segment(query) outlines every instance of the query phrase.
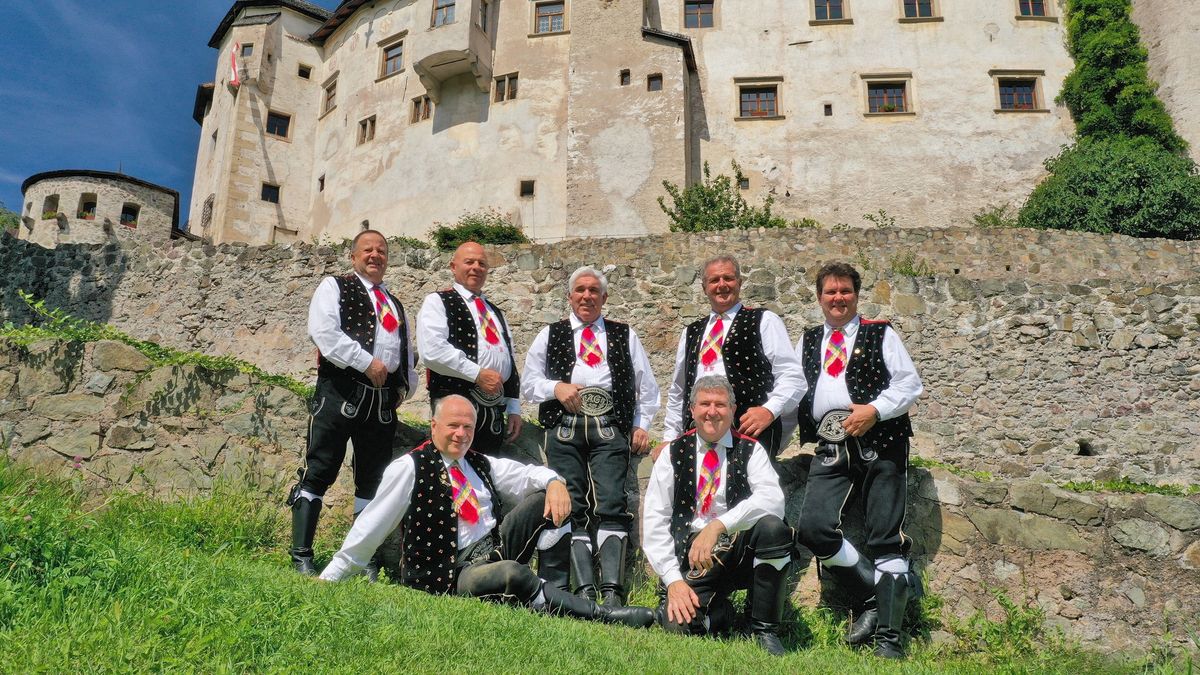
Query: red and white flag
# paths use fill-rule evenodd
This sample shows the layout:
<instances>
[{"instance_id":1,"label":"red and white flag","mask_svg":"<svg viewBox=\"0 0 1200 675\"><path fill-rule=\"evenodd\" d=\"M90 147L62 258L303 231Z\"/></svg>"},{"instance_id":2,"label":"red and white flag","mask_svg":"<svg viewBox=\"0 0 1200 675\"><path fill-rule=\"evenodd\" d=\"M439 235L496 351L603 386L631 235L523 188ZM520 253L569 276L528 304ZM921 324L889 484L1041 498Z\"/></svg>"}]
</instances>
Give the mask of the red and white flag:
<instances>
[{"instance_id":1,"label":"red and white flag","mask_svg":"<svg viewBox=\"0 0 1200 675\"><path fill-rule=\"evenodd\" d=\"M241 49L240 43L234 42L231 54L231 75L230 84L235 87L239 87L240 83L239 72L237 60L237 55Z\"/></svg>"}]
</instances>

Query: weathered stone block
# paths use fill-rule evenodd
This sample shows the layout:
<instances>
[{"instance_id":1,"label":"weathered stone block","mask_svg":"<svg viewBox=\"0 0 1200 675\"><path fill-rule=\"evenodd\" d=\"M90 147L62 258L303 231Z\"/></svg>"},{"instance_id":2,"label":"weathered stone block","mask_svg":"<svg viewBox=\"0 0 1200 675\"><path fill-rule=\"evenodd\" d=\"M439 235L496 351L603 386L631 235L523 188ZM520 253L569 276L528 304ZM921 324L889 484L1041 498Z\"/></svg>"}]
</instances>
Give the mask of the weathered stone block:
<instances>
[{"instance_id":1,"label":"weathered stone block","mask_svg":"<svg viewBox=\"0 0 1200 675\"><path fill-rule=\"evenodd\" d=\"M1016 546L1038 550L1063 549L1089 553L1098 550L1098 546L1079 534L1074 527L1053 519L1005 510L994 509L966 508L966 515L990 543L1011 546Z\"/></svg>"},{"instance_id":2,"label":"weathered stone block","mask_svg":"<svg viewBox=\"0 0 1200 675\"><path fill-rule=\"evenodd\" d=\"M1200 541L1195 541L1186 548L1180 560L1180 564L1184 567L1190 569L1200 569Z\"/></svg>"},{"instance_id":3,"label":"weathered stone block","mask_svg":"<svg viewBox=\"0 0 1200 675\"><path fill-rule=\"evenodd\" d=\"M1035 483L1021 483L1013 486L1010 491L1012 507L1064 520L1070 520L1081 525L1100 525L1104 520L1104 507L1088 496L1070 492L1054 486Z\"/></svg>"},{"instance_id":4,"label":"weathered stone block","mask_svg":"<svg viewBox=\"0 0 1200 675\"><path fill-rule=\"evenodd\" d=\"M92 363L98 370L105 371L119 370L135 372L143 372L149 370L153 365L150 359L134 348L121 342L113 341L100 341L95 344L92 354Z\"/></svg>"},{"instance_id":5,"label":"weathered stone block","mask_svg":"<svg viewBox=\"0 0 1200 675\"><path fill-rule=\"evenodd\" d=\"M101 395L106 393L114 380L114 376L101 373L93 373L92 375L84 385L84 389L92 394Z\"/></svg>"},{"instance_id":6,"label":"weathered stone block","mask_svg":"<svg viewBox=\"0 0 1200 675\"><path fill-rule=\"evenodd\" d=\"M58 421L75 421L95 418L106 408L104 399L91 394L77 393L43 397L34 403L32 409L33 414L45 417Z\"/></svg>"},{"instance_id":7,"label":"weathered stone block","mask_svg":"<svg viewBox=\"0 0 1200 675\"><path fill-rule=\"evenodd\" d=\"M1140 519L1128 519L1116 523L1110 530L1112 538L1119 544L1128 548L1144 551L1152 555L1159 556L1167 555L1170 551L1168 532L1156 524Z\"/></svg>"},{"instance_id":8,"label":"weathered stone block","mask_svg":"<svg viewBox=\"0 0 1200 675\"><path fill-rule=\"evenodd\" d=\"M1157 494L1147 494L1143 501L1145 512L1176 529L1186 531L1200 528L1200 505L1188 498Z\"/></svg>"},{"instance_id":9,"label":"weathered stone block","mask_svg":"<svg viewBox=\"0 0 1200 675\"><path fill-rule=\"evenodd\" d=\"M17 379L16 373L5 370L0 370L0 398L4 398L9 395L16 383Z\"/></svg>"},{"instance_id":10,"label":"weathered stone block","mask_svg":"<svg viewBox=\"0 0 1200 675\"><path fill-rule=\"evenodd\" d=\"M54 433L47 438L46 443L53 450L67 457L80 457L85 460L91 458L98 451L100 440L98 424L76 426L63 431Z\"/></svg>"}]
</instances>

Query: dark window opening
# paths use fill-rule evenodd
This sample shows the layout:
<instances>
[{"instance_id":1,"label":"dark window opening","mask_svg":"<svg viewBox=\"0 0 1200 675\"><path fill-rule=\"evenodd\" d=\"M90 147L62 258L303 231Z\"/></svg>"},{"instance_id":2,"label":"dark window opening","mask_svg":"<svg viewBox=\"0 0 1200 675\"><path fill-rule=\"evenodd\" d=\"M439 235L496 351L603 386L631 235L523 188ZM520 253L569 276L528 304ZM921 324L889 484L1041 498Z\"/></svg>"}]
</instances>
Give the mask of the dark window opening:
<instances>
[{"instance_id":1,"label":"dark window opening","mask_svg":"<svg viewBox=\"0 0 1200 675\"><path fill-rule=\"evenodd\" d=\"M318 179L318 191L323 192L325 188L326 175L322 174Z\"/></svg>"},{"instance_id":2,"label":"dark window opening","mask_svg":"<svg viewBox=\"0 0 1200 675\"><path fill-rule=\"evenodd\" d=\"M663 76L660 74L652 74L647 76L647 91L661 91L663 87Z\"/></svg>"},{"instance_id":3,"label":"dark window opening","mask_svg":"<svg viewBox=\"0 0 1200 675\"><path fill-rule=\"evenodd\" d=\"M59 206L59 195L56 194L47 196L44 200L42 211L42 219L52 219L57 217Z\"/></svg>"},{"instance_id":4,"label":"dark window opening","mask_svg":"<svg viewBox=\"0 0 1200 675\"><path fill-rule=\"evenodd\" d=\"M362 144L372 140L375 136L376 124L376 116L371 116L359 122L358 139L358 144Z\"/></svg>"},{"instance_id":5,"label":"dark window opening","mask_svg":"<svg viewBox=\"0 0 1200 675\"><path fill-rule=\"evenodd\" d=\"M130 228L137 228L140 212L140 207L132 203L124 203L121 210L120 219L121 225Z\"/></svg>"},{"instance_id":6,"label":"dark window opening","mask_svg":"<svg viewBox=\"0 0 1200 675\"><path fill-rule=\"evenodd\" d=\"M413 106L410 121L414 123L424 120L429 119L431 115L432 105L429 96L425 95L413 99Z\"/></svg>"},{"instance_id":7,"label":"dark window opening","mask_svg":"<svg viewBox=\"0 0 1200 675\"><path fill-rule=\"evenodd\" d=\"M999 84L1000 90L1000 108L1004 110L1032 110L1037 109L1036 90L1036 79L1013 79L1011 80L1001 80Z\"/></svg>"},{"instance_id":8,"label":"dark window opening","mask_svg":"<svg viewBox=\"0 0 1200 675\"><path fill-rule=\"evenodd\" d=\"M308 80L311 76L312 68L309 66L303 64L299 64L297 74L300 78Z\"/></svg>"},{"instance_id":9,"label":"dark window opening","mask_svg":"<svg viewBox=\"0 0 1200 675\"><path fill-rule=\"evenodd\" d=\"M282 138L287 138L290 125L290 115L273 112L268 112L266 123L266 133L272 135Z\"/></svg>"},{"instance_id":10,"label":"dark window opening","mask_svg":"<svg viewBox=\"0 0 1200 675\"><path fill-rule=\"evenodd\" d=\"M932 0L904 0L904 15L908 18L921 18L933 16L933 4Z\"/></svg>"},{"instance_id":11,"label":"dark window opening","mask_svg":"<svg viewBox=\"0 0 1200 675\"><path fill-rule=\"evenodd\" d=\"M535 194L535 180L521 180L519 184L519 197L533 197Z\"/></svg>"},{"instance_id":12,"label":"dark window opening","mask_svg":"<svg viewBox=\"0 0 1200 675\"><path fill-rule=\"evenodd\" d=\"M709 28L713 26L713 12L714 0L686 0L684 10L685 28Z\"/></svg>"},{"instance_id":13,"label":"dark window opening","mask_svg":"<svg viewBox=\"0 0 1200 675\"><path fill-rule=\"evenodd\" d=\"M839 20L844 18L843 5L843 0L815 0L815 20Z\"/></svg>"},{"instance_id":14,"label":"dark window opening","mask_svg":"<svg viewBox=\"0 0 1200 675\"><path fill-rule=\"evenodd\" d=\"M1076 454L1078 456L1095 456L1095 452L1091 443L1085 440L1078 440L1077 443L1078 448Z\"/></svg>"},{"instance_id":15,"label":"dark window opening","mask_svg":"<svg viewBox=\"0 0 1200 675\"><path fill-rule=\"evenodd\" d=\"M750 187L750 183L749 178L743 177L739 181L739 189L744 190L748 190Z\"/></svg>"},{"instance_id":16,"label":"dark window opening","mask_svg":"<svg viewBox=\"0 0 1200 675\"><path fill-rule=\"evenodd\" d=\"M263 182L261 192L261 199L264 201L278 204L280 201L280 186L264 183Z\"/></svg>"},{"instance_id":17,"label":"dark window opening","mask_svg":"<svg viewBox=\"0 0 1200 675\"><path fill-rule=\"evenodd\" d=\"M631 84L631 74L629 69L624 69L619 72L619 82L620 86L627 86Z\"/></svg>"},{"instance_id":18,"label":"dark window opening","mask_svg":"<svg viewBox=\"0 0 1200 675\"><path fill-rule=\"evenodd\" d=\"M833 116L833 108L832 104L824 104L823 108L824 112L824 116Z\"/></svg>"},{"instance_id":19,"label":"dark window opening","mask_svg":"<svg viewBox=\"0 0 1200 675\"><path fill-rule=\"evenodd\" d=\"M241 46L240 55L243 57L250 57L253 53L253 48L255 46L251 43L243 43Z\"/></svg>"},{"instance_id":20,"label":"dark window opening","mask_svg":"<svg viewBox=\"0 0 1200 675\"><path fill-rule=\"evenodd\" d=\"M90 220L94 220L96 216L97 200L96 194L92 193L85 193L81 195L76 217L80 219Z\"/></svg>"},{"instance_id":21,"label":"dark window opening","mask_svg":"<svg viewBox=\"0 0 1200 675\"><path fill-rule=\"evenodd\" d=\"M1019 0L1020 12L1022 16L1046 16L1046 5L1045 0Z\"/></svg>"},{"instance_id":22,"label":"dark window opening","mask_svg":"<svg viewBox=\"0 0 1200 675\"><path fill-rule=\"evenodd\" d=\"M494 102L502 102L508 100L512 100L516 98L518 89L518 73L512 73L495 78L495 83Z\"/></svg>"}]
</instances>

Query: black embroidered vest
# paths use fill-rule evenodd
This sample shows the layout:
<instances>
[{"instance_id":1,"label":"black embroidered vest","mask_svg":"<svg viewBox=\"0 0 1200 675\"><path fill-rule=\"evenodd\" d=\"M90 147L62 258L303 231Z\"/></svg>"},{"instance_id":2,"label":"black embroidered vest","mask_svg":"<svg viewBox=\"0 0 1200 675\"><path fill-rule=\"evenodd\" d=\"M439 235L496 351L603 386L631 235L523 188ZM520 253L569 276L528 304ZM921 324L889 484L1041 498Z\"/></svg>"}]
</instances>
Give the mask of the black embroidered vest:
<instances>
[{"instance_id":1,"label":"black embroidered vest","mask_svg":"<svg viewBox=\"0 0 1200 675\"><path fill-rule=\"evenodd\" d=\"M446 467L441 455L429 440L411 452L415 468L415 480L409 508L403 520L404 542L402 577L404 585L437 594L453 593L456 589L457 536L458 518L453 509L452 491ZM502 509L491 477L490 464L485 456L469 450L463 458L479 476L492 496L492 512L498 523Z\"/></svg>"},{"instance_id":2,"label":"black embroidered vest","mask_svg":"<svg viewBox=\"0 0 1200 675\"><path fill-rule=\"evenodd\" d=\"M765 403L775 383L773 368L762 347L761 330L761 319L765 309L753 309L743 306L736 314L724 340L722 351L726 375L734 389L736 399L735 426L743 413L748 409ZM683 401L682 429L686 430L692 426L693 421L688 403L692 387L697 377L700 347L708 320L706 317L689 324L686 335L685 374Z\"/></svg>"},{"instance_id":3,"label":"black embroidered vest","mask_svg":"<svg viewBox=\"0 0 1200 675\"><path fill-rule=\"evenodd\" d=\"M885 333L890 322L861 320L846 367L846 383L852 402L859 404L871 403L889 386L891 376L884 361L882 348ZM823 363L823 351L824 325L819 325L805 330L802 340L803 368L808 390L799 407L799 428L801 442L817 442L816 423L811 416L817 383ZM907 413L898 417L878 422L860 439L864 445L885 446L913 435L910 418Z\"/></svg>"},{"instance_id":4,"label":"black embroidered vest","mask_svg":"<svg viewBox=\"0 0 1200 675\"><path fill-rule=\"evenodd\" d=\"M694 430L673 441L669 449L674 478L671 531L676 553L682 569L687 569L688 540L690 533L690 524L696 517L697 504L696 495L697 484L696 467L696 434ZM753 438L732 431L734 443L727 453L727 468L725 477L726 503L730 510L752 494L748 477L748 463L756 442Z\"/></svg>"},{"instance_id":5,"label":"black embroidered vest","mask_svg":"<svg viewBox=\"0 0 1200 675\"><path fill-rule=\"evenodd\" d=\"M334 277L340 289L339 310L342 331L368 352L373 352L377 318L373 300L355 273ZM408 328L404 319L405 314L401 302L390 292L385 291L397 310L399 323L397 330L400 343L400 361L395 371L389 374L385 385L399 396L399 389L409 390L408 373L408 353L409 345ZM318 375L328 377L347 377L368 386L373 386L366 374L351 368L339 368L319 353L318 358Z\"/></svg>"},{"instance_id":6,"label":"black embroidered vest","mask_svg":"<svg viewBox=\"0 0 1200 675\"><path fill-rule=\"evenodd\" d=\"M456 289L452 288L437 292L444 305L448 327L448 341L451 346L462 351L473 362L478 363L478 328L468 305ZM457 377L439 374L430 369L427 372L427 387L432 401L451 394L467 396L474 383ZM513 366L509 378L503 383L503 394L509 398L520 398L519 376L513 351L513 345L503 313L492 303L485 300L493 312L509 352L508 356Z\"/></svg>"},{"instance_id":7,"label":"black embroidered vest","mask_svg":"<svg viewBox=\"0 0 1200 675\"><path fill-rule=\"evenodd\" d=\"M630 330L628 325L605 318L604 322L607 340L607 352L604 357L608 362L611 374L614 400L613 416L618 429L629 439L632 430L633 416L636 399L634 376L630 346ZM573 331L569 318L551 325L547 346L545 376L556 381L569 382L577 361ZM565 411L558 399L551 399L539 405L539 424L547 430L557 426Z\"/></svg>"}]
</instances>

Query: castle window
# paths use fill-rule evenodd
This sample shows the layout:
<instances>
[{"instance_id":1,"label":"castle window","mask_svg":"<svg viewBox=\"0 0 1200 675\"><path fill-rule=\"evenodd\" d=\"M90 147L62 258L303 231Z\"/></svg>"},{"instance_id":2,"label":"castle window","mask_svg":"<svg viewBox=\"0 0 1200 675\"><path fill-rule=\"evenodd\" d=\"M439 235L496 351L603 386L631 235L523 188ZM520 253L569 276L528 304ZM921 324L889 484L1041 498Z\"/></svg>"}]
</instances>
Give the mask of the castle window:
<instances>
[{"instance_id":1,"label":"castle window","mask_svg":"<svg viewBox=\"0 0 1200 675\"><path fill-rule=\"evenodd\" d=\"M1047 16L1045 0L1018 0L1020 15L1028 17L1032 16L1039 17L1043 17Z\"/></svg>"},{"instance_id":2,"label":"castle window","mask_svg":"<svg viewBox=\"0 0 1200 675\"><path fill-rule=\"evenodd\" d=\"M663 76L660 74L652 74L647 76L647 91L661 91L663 87Z\"/></svg>"},{"instance_id":3,"label":"castle window","mask_svg":"<svg viewBox=\"0 0 1200 675\"><path fill-rule=\"evenodd\" d=\"M535 180L521 180L519 183L519 197L530 198L535 196Z\"/></svg>"},{"instance_id":4,"label":"castle window","mask_svg":"<svg viewBox=\"0 0 1200 675\"><path fill-rule=\"evenodd\" d=\"M90 220L94 220L96 216L97 201L97 197L95 193L83 193L80 198L76 217L80 219Z\"/></svg>"},{"instance_id":5,"label":"castle window","mask_svg":"<svg viewBox=\"0 0 1200 675\"><path fill-rule=\"evenodd\" d=\"M140 212L140 208L137 204L131 203L124 203L121 210L120 219L121 225L132 229L137 228Z\"/></svg>"},{"instance_id":6,"label":"castle window","mask_svg":"<svg viewBox=\"0 0 1200 675\"><path fill-rule=\"evenodd\" d=\"M358 127L358 144L360 145L372 140L375 136L376 124L376 116L373 115L360 121Z\"/></svg>"},{"instance_id":7,"label":"castle window","mask_svg":"<svg viewBox=\"0 0 1200 675\"><path fill-rule=\"evenodd\" d=\"M262 201L278 204L280 201L280 186L267 183L262 183L261 196Z\"/></svg>"},{"instance_id":8,"label":"castle window","mask_svg":"<svg viewBox=\"0 0 1200 675\"><path fill-rule=\"evenodd\" d=\"M242 43L240 50L240 56L244 58L252 55L254 46L252 43Z\"/></svg>"},{"instance_id":9,"label":"castle window","mask_svg":"<svg viewBox=\"0 0 1200 675\"><path fill-rule=\"evenodd\" d=\"M823 110L824 116L833 116L833 108L832 104L823 104Z\"/></svg>"},{"instance_id":10,"label":"castle window","mask_svg":"<svg viewBox=\"0 0 1200 675\"><path fill-rule=\"evenodd\" d=\"M328 113L336 107L337 82L336 78L325 85L324 90L322 110L322 114Z\"/></svg>"},{"instance_id":11,"label":"castle window","mask_svg":"<svg viewBox=\"0 0 1200 675\"><path fill-rule=\"evenodd\" d=\"M403 61L404 53L404 37L387 42L381 45L382 55L382 60L381 71L379 77L383 78L403 71L404 67Z\"/></svg>"},{"instance_id":12,"label":"castle window","mask_svg":"<svg viewBox=\"0 0 1200 675\"><path fill-rule=\"evenodd\" d=\"M433 14L431 22L431 27L437 27L453 23L455 19L455 0L434 0L433 7Z\"/></svg>"},{"instance_id":13,"label":"castle window","mask_svg":"<svg viewBox=\"0 0 1200 675\"><path fill-rule=\"evenodd\" d=\"M908 112L906 82L878 82L868 84L868 112L873 113L901 113Z\"/></svg>"},{"instance_id":14,"label":"castle window","mask_svg":"<svg viewBox=\"0 0 1200 675\"><path fill-rule=\"evenodd\" d=\"M48 195L44 200L42 211L42 219L53 219L57 216L59 208L59 194Z\"/></svg>"},{"instance_id":15,"label":"castle window","mask_svg":"<svg viewBox=\"0 0 1200 675\"><path fill-rule=\"evenodd\" d=\"M535 34L559 33L566 31L565 2L542 2L535 4L535 19L534 30Z\"/></svg>"},{"instance_id":16,"label":"castle window","mask_svg":"<svg viewBox=\"0 0 1200 675\"><path fill-rule=\"evenodd\" d=\"M272 111L269 111L267 116L266 125L266 133L270 135L285 139L289 137L290 119L290 115L285 114Z\"/></svg>"},{"instance_id":17,"label":"castle window","mask_svg":"<svg viewBox=\"0 0 1200 675\"><path fill-rule=\"evenodd\" d=\"M778 117L778 84L739 87L739 118Z\"/></svg>"},{"instance_id":18,"label":"castle window","mask_svg":"<svg viewBox=\"0 0 1200 675\"><path fill-rule=\"evenodd\" d=\"M312 67L304 64L299 64L297 72L298 77L307 80L311 78Z\"/></svg>"},{"instance_id":19,"label":"castle window","mask_svg":"<svg viewBox=\"0 0 1200 675\"><path fill-rule=\"evenodd\" d=\"M325 188L326 176L327 175L323 174L318 177L318 191L323 192Z\"/></svg>"},{"instance_id":20,"label":"castle window","mask_svg":"<svg viewBox=\"0 0 1200 675\"><path fill-rule=\"evenodd\" d=\"M413 106L410 121L414 123L429 119L432 111L432 104L429 96L425 95L413 99Z\"/></svg>"},{"instance_id":21,"label":"castle window","mask_svg":"<svg viewBox=\"0 0 1200 675\"><path fill-rule=\"evenodd\" d=\"M713 20L714 0L687 0L684 4L684 24L686 28L710 28L714 25Z\"/></svg>"},{"instance_id":22,"label":"castle window","mask_svg":"<svg viewBox=\"0 0 1200 675\"><path fill-rule=\"evenodd\" d=\"M478 19L477 25L485 34L488 31L490 6L490 2L487 0L480 0Z\"/></svg>"},{"instance_id":23,"label":"castle window","mask_svg":"<svg viewBox=\"0 0 1200 675\"><path fill-rule=\"evenodd\" d=\"M933 0L904 0L903 4L904 18L931 18L935 16L934 11Z\"/></svg>"},{"instance_id":24,"label":"castle window","mask_svg":"<svg viewBox=\"0 0 1200 675\"><path fill-rule=\"evenodd\" d=\"M502 76L495 78L495 85L494 102L502 102L508 100L512 100L517 97L518 85L518 73L512 73L507 75Z\"/></svg>"},{"instance_id":25,"label":"castle window","mask_svg":"<svg viewBox=\"0 0 1200 675\"><path fill-rule=\"evenodd\" d=\"M814 19L817 21L840 21L845 19L845 9L843 0L814 0Z\"/></svg>"},{"instance_id":26,"label":"castle window","mask_svg":"<svg viewBox=\"0 0 1200 675\"><path fill-rule=\"evenodd\" d=\"M749 178L743 176L739 181L739 190L749 190L750 184Z\"/></svg>"},{"instance_id":27,"label":"castle window","mask_svg":"<svg viewBox=\"0 0 1200 675\"><path fill-rule=\"evenodd\" d=\"M1045 72L1041 70L992 70L988 73L994 78L996 90L996 112L1047 112L1041 92L1040 81Z\"/></svg>"},{"instance_id":28,"label":"castle window","mask_svg":"<svg viewBox=\"0 0 1200 675\"><path fill-rule=\"evenodd\" d=\"M631 84L631 74L629 69L622 69L619 73L619 82L620 86L627 86Z\"/></svg>"}]
</instances>

